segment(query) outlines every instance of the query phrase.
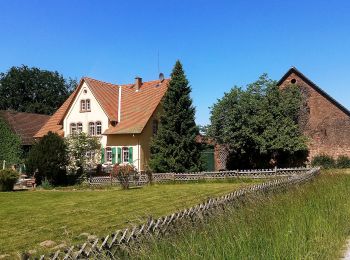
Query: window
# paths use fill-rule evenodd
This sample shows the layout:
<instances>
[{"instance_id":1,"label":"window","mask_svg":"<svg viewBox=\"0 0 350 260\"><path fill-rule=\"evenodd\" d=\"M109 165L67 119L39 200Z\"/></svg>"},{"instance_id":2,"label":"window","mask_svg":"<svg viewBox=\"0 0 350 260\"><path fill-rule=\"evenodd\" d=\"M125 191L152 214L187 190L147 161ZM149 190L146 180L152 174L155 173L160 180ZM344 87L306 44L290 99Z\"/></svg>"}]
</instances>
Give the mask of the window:
<instances>
[{"instance_id":1,"label":"window","mask_svg":"<svg viewBox=\"0 0 350 260\"><path fill-rule=\"evenodd\" d=\"M80 103L80 111L83 112L91 111L91 104L90 99L85 99L87 100L81 100Z\"/></svg>"},{"instance_id":2,"label":"window","mask_svg":"<svg viewBox=\"0 0 350 260\"><path fill-rule=\"evenodd\" d=\"M158 128L158 120L153 120L152 128L153 136L157 134Z\"/></svg>"},{"instance_id":3,"label":"window","mask_svg":"<svg viewBox=\"0 0 350 260\"><path fill-rule=\"evenodd\" d=\"M87 99L86 102L86 111L90 111L91 110L90 103L90 99Z\"/></svg>"},{"instance_id":4,"label":"window","mask_svg":"<svg viewBox=\"0 0 350 260\"><path fill-rule=\"evenodd\" d=\"M128 163L129 161L129 148L127 147L123 147L122 152L123 150L123 163Z\"/></svg>"},{"instance_id":5,"label":"window","mask_svg":"<svg viewBox=\"0 0 350 260\"><path fill-rule=\"evenodd\" d=\"M81 100L80 106L80 110L83 111L87 110L86 109L86 105L85 100Z\"/></svg>"},{"instance_id":6,"label":"window","mask_svg":"<svg viewBox=\"0 0 350 260\"><path fill-rule=\"evenodd\" d=\"M112 162L112 149L109 147L107 147L106 150L106 161L108 162Z\"/></svg>"},{"instance_id":7,"label":"window","mask_svg":"<svg viewBox=\"0 0 350 260\"><path fill-rule=\"evenodd\" d=\"M82 123L77 123L77 132L79 133L83 132L83 127Z\"/></svg>"},{"instance_id":8,"label":"window","mask_svg":"<svg viewBox=\"0 0 350 260\"><path fill-rule=\"evenodd\" d=\"M95 129L95 123L94 122L90 122L89 125L89 135L94 136L96 134Z\"/></svg>"},{"instance_id":9,"label":"window","mask_svg":"<svg viewBox=\"0 0 350 260\"><path fill-rule=\"evenodd\" d=\"M75 123L71 123L70 126L70 134L75 134L77 130L77 128Z\"/></svg>"},{"instance_id":10,"label":"window","mask_svg":"<svg viewBox=\"0 0 350 260\"><path fill-rule=\"evenodd\" d=\"M99 121L97 122L96 123L96 135L101 135L102 133L102 125L100 121Z\"/></svg>"}]
</instances>

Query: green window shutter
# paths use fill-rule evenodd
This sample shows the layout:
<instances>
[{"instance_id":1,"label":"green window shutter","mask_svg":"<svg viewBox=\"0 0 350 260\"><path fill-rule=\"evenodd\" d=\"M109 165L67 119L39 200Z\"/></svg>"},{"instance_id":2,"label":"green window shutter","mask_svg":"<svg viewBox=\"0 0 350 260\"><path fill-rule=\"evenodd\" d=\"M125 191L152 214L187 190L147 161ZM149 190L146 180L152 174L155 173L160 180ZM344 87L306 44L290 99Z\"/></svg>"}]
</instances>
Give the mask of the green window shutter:
<instances>
[{"instance_id":1,"label":"green window shutter","mask_svg":"<svg viewBox=\"0 0 350 260\"><path fill-rule=\"evenodd\" d=\"M133 147L129 147L129 163L132 164L133 162Z\"/></svg>"},{"instance_id":2,"label":"green window shutter","mask_svg":"<svg viewBox=\"0 0 350 260\"><path fill-rule=\"evenodd\" d=\"M103 148L101 148L101 163L102 165L105 161L105 149Z\"/></svg>"},{"instance_id":3,"label":"green window shutter","mask_svg":"<svg viewBox=\"0 0 350 260\"><path fill-rule=\"evenodd\" d=\"M121 156L122 150L119 146L118 148L118 162L119 164L123 161L122 160Z\"/></svg>"},{"instance_id":4,"label":"green window shutter","mask_svg":"<svg viewBox=\"0 0 350 260\"><path fill-rule=\"evenodd\" d=\"M115 164L116 162L116 149L114 146L112 149L112 164Z\"/></svg>"}]
</instances>

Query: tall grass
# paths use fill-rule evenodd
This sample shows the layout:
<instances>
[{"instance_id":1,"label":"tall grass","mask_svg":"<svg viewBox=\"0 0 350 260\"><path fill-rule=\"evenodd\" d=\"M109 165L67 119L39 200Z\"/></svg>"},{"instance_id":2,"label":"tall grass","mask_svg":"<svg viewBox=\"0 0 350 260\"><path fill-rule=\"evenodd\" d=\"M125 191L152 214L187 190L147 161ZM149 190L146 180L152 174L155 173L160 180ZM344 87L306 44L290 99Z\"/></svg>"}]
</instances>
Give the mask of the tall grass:
<instances>
[{"instance_id":1,"label":"tall grass","mask_svg":"<svg viewBox=\"0 0 350 260\"><path fill-rule=\"evenodd\" d=\"M312 182L281 193L269 194L269 196L258 196L237 208L231 208L216 217L212 217L206 222L193 226L181 228L176 235L169 235L163 239L151 241L135 253L134 257L145 259L337 259L341 254L341 250L350 232L350 175L342 174L331 174L327 173L320 176Z\"/></svg>"}]
</instances>

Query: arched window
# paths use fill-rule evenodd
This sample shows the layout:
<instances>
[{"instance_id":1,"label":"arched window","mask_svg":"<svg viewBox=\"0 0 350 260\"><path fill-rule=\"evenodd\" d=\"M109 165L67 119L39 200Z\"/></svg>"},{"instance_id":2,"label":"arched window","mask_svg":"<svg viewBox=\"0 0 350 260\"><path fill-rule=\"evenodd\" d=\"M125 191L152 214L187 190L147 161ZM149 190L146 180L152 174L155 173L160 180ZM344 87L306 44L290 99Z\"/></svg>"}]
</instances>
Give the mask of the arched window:
<instances>
[{"instance_id":1,"label":"arched window","mask_svg":"<svg viewBox=\"0 0 350 260\"><path fill-rule=\"evenodd\" d=\"M97 121L96 124L96 135L101 135L102 133L102 125L100 121Z\"/></svg>"},{"instance_id":2,"label":"arched window","mask_svg":"<svg viewBox=\"0 0 350 260\"><path fill-rule=\"evenodd\" d=\"M83 132L83 127L82 123L77 123L77 132L79 133Z\"/></svg>"},{"instance_id":3,"label":"arched window","mask_svg":"<svg viewBox=\"0 0 350 260\"><path fill-rule=\"evenodd\" d=\"M96 134L95 127L95 123L94 122L90 122L89 125L89 135L94 136Z\"/></svg>"},{"instance_id":4,"label":"arched window","mask_svg":"<svg viewBox=\"0 0 350 260\"><path fill-rule=\"evenodd\" d=\"M81 111L85 111L86 109L86 104L85 100L81 100L80 103L80 109Z\"/></svg>"},{"instance_id":5,"label":"arched window","mask_svg":"<svg viewBox=\"0 0 350 260\"><path fill-rule=\"evenodd\" d=\"M106 150L106 161L108 162L112 162L112 149L109 147L107 147Z\"/></svg>"},{"instance_id":6,"label":"arched window","mask_svg":"<svg viewBox=\"0 0 350 260\"><path fill-rule=\"evenodd\" d=\"M70 126L70 134L75 134L77 130L77 127L75 123L71 123Z\"/></svg>"},{"instance_id":7,"label":"arched window","mask_svg":"<svg viewBox=\"0 0 350 260\"><path fill-rule=\"evenodd\" d=\"M86 99L86 111L90 111L91 110L90 103L90 99Z\"/></svg>"}]
</instances>

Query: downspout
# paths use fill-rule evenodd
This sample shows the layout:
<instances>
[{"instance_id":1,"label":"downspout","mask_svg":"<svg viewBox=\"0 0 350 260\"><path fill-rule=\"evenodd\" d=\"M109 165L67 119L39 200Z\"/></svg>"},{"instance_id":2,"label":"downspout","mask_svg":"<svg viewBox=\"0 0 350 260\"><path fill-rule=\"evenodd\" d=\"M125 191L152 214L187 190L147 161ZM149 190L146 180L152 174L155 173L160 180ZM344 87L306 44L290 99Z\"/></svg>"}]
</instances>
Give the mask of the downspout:
<instances>
[{"instance_id":1,"label":"downspout","mask_svg":"<svg viewBox=\"0 0 350 260\"><path fill-rule=\"evenodd\" d=\"M120 122L121 118L121 98L122 90L120 84L119 86L118 101L118 123Z\"/></svg>"}]
</instances>

